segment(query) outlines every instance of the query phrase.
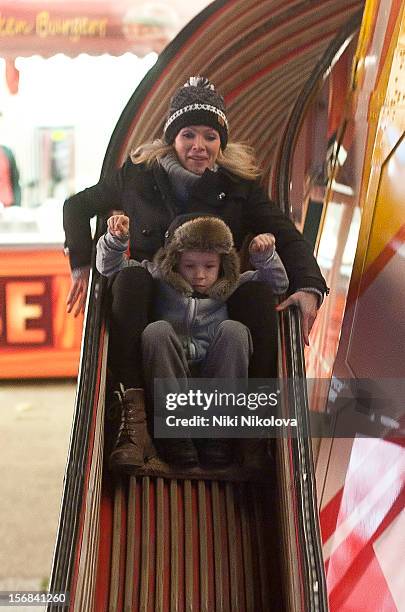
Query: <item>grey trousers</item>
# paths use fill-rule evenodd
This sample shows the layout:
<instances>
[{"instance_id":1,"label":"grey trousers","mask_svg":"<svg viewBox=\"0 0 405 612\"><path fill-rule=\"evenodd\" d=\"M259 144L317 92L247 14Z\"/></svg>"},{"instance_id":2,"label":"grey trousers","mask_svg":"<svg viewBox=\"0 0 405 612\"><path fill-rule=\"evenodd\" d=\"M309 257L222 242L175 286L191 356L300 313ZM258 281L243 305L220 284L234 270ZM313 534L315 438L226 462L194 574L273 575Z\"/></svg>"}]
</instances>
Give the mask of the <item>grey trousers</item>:
<instances>
[{"instance_id":1,"label":"grey trousers","mask_svg":"<svg viewBox=\"0 0 405 612\"><path fill-rule=\"evenodd\" d=\"M146 389L149 397L153 397L154 378L186 379L191 376L190 370L183 347L171 324L161 320L148 324L142 334L142 356ZM240 322L232 320L225 320L219 325L213 340L208 349L205 359L199 366L199 376L205 378L230 378L246 379L248 375L249 360L253 351L252 341L249 329Z\"/></svg>"}]
</instances>

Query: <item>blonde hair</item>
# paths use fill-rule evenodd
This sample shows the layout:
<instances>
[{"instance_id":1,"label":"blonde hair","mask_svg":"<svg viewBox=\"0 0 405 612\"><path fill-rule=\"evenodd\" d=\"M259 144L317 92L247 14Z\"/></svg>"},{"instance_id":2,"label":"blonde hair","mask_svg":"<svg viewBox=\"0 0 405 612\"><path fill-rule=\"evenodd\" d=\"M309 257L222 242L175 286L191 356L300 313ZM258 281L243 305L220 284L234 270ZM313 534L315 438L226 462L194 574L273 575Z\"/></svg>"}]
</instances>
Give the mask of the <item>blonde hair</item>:
<instances>
[{"instance_id":1,"label":"blonde hair","mask_svg":"<svg viewBox=\"0 0 405 612\"><path fill-rule=\"evenodd\" d=\"M224 151L220 150L216 161L218 165L238 176L244 179L254 180L261 176L262 173L256 161L253 148L242 143L229 143ZM161 138L152 142L141 145L131 152L131 159L134 164L139 164L144 163L148 166L154 165L152 163L158 162L170 152L175 150L173 146L165 143Z\"/></svg>"}]
</instances>

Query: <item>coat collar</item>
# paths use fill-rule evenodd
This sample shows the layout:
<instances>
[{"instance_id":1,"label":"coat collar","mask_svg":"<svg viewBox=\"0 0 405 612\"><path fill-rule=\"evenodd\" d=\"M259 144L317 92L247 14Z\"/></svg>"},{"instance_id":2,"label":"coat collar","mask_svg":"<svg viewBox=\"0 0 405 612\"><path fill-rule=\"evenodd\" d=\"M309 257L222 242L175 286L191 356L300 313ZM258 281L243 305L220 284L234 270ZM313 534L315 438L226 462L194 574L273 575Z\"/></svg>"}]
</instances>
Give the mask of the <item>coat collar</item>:
<instances>
[{"instance_id":1,"label":"coat collar","mask_svg":"<svg viewBox=\"0 0 405 612\"><path fill-rule=\"evenodd\" d=\"M247 197L250 189L251 181L243 179L231 173L231 172L220 166L217 172L206 171L201 178L190 191L190 198L196 198L200 200L204 198L211 199L214 197L220 200L229 197ZM153 177L159 189L166 206L172 210L176 215L176 200L167 174L163 167L159 164L153 164Z\"/></svg>"},{"instance_id":2,"label":"coat collar","mask_svg":"<svg viewBox=\"0 0 405 612\"><path fill-rule=\"evenodd\" d=\"M161 198L170 215L170 218L174 218L177 214L177 210L176 199L172 188L170 182L168 175L164 169L161 165L156 163L152 168L153 178L154 182L159 190L161 195Z\"/></svg>"}]
</instances>

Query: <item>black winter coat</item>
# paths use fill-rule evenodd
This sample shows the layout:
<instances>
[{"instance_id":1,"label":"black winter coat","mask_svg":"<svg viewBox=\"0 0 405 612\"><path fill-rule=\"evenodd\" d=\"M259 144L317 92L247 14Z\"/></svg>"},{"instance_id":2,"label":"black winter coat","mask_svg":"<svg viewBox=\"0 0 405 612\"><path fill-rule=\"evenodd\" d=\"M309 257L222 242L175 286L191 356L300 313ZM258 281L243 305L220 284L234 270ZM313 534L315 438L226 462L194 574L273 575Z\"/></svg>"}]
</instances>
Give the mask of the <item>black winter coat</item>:
<instances>
[{"instance_id":1,"label":"black winter coat","mask_svg":"<svg viewBox=\"0 0 405 612\"><path fill-rule=\"evenodd\" d=\"M75 268L90 264L92 244L89 221L94 215L106 216L112 209L123 210L130 217L130 245L131 257L138 260L151 259L164 242L165 233L172 220L179 214L193 212L211 213L223 219L232 230L236 248L240 248L246 235L270 232L275 236L277 250L286 268L290 283L290 294L301 288L315 288L322 292L326 292L326 285L309 245L292 223L276 205L269 200L258 182L242 179L221 168L216 172L206 171L191 191L186 205L177 202L166 172L158 163L149 168L142 164L134 165L129 158L118 172L110 178L67 199L64 206L64 226L71 267Z\"/></svg>"}]
</instances>

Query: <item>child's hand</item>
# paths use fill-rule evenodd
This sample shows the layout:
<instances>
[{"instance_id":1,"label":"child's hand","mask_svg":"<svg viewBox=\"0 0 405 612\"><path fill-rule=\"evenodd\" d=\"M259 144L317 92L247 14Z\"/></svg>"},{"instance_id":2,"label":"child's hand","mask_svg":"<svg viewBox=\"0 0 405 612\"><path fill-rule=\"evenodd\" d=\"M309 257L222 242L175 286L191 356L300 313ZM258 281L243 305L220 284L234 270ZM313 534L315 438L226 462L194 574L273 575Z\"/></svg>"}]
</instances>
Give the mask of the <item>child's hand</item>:
<instances>
[{"instance_id":1,"label":"child's hand","mask_svg":"<svg viewBox=\"0 0 405 612\"><path fill-rule=\"evenodd\" d=\"M271 254L275 248L275 238L273 234L266 233L268 234L262 234L258 235L250 242L249 249L249 253L268 252Z\"/></svg>"},{"instance_id":2,"label":"child's hand","mask_svg":"<svg viewBox=\"0 0 405 612\"><path fill-rule=\"evenodd\" d=\"M110 234L119 238L127 238L129 235L129 218L125 215L121 214L117 214L112 216L108 218L107 223L108 230Z\"/></svg>"}]
</instances>

